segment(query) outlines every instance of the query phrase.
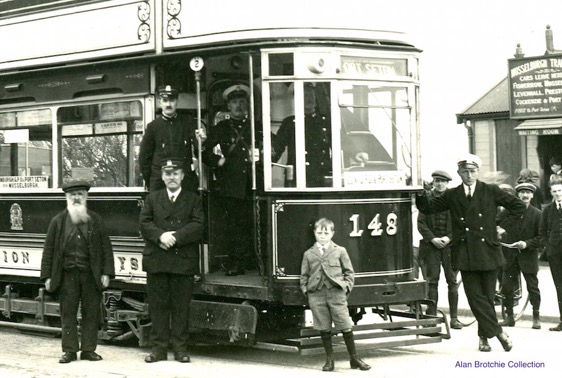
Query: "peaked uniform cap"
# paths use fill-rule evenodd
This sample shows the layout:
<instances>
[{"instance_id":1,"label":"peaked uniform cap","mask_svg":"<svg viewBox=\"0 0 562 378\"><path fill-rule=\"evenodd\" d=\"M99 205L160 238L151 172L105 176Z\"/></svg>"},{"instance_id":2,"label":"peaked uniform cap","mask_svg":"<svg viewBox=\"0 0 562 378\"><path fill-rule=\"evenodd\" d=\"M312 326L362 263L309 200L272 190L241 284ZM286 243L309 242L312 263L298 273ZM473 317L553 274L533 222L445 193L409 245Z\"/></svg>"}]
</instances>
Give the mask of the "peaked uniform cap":
<instances>
[{"instance_id":1,"label":"peaked uniform cap","mask_svg":"<svg viewBox=\"0 0 562 378\"><path fill-rule=\"evenodd\" d=\"M248 97L250 93L250 89L248 86L241 84L237 84L227 88L227 89L223 91L223 98L228 101L229 101L234 98L244 97Z\"/></svg>"},{"instance_id":2,"label":"peaked uniform cap","mask_svg":"<svg viewBox=\"0 0 562 378\"><path fill-rule=\"evenodd\" d=\"M521 183L515 186L515 191L518 192L522 190L526 190L530 191L534 193L536 191L536 187L534 184L530 183Z\"/></svg>"},{"instance_id":3,"label":"peaked uniform cap","mask_svg":"<svg viewBox=\"0 0 562 378\"><path fill-rule=\"evenodd\" d=\"M475 165L476 167L480 167L482 164L482 160L477 156L473 154L467 154L462 156L458 159L457 164L459 166L471 165Z\"/></svg>"},{"instance_id":4,"label":"peaked uniform cap","mask_svg":"<svg viewBox=\"0 0 562 378\"><path fill-rule=\"evenodd\" d=\"M170 85L166 85L162 86L158 86L158 95L165 98L170 97L174 98L178 96L179 92L178 88L174 86Z\"/></svg>"},{"instance_id":5,"label":"peaked uniform cap","mask_svg":"<svg viewBox=\"0 0 562 378\"><path fill-rule=\"evenodd\" d=\"M170 157L161 160L161 167L162 171L166 171L168 172L183 168L183 163L181 159L176 157Z\"/></svg>"}]
</instances>

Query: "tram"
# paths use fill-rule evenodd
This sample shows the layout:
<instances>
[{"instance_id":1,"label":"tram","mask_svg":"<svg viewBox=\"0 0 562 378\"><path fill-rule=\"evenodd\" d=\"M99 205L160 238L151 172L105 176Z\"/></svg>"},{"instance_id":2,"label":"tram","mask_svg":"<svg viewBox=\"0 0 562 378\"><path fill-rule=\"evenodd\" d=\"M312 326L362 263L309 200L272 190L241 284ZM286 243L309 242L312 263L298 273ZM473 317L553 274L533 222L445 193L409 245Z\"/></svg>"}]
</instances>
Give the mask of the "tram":
<instances>
[{"instance_id":1,"label":"tram","mask_svg":"<svg viewBox=\"0 0 562 378\"><path fill-rule=\"evenodd\" d=\"M322 25L321 18L300 23L288 10L252 12L252 17L233 18L230 13L250 5L248 0L234 2L161 0L52 1L21 7L16 0L0 8L0 40L7 41L17 34L16 44L4 46L0 61L0 284L5 292L0 298L1 324L39 330L60 327L57 295L45 291L39 278L42 249L50 219L66 206L61 184L70 179L85 179L92 183L87 206L102 216L111 234L117 275L103 295L104 320L99 337L110 342L136 338L145 346L150 328L145 291L146 276L142 269L142 242L137 221L147 192L139 170L139 147L147 124L159 115L155 88L170 83L180 88L179 111L193 115L201 127L210 128L229 115L221 93L232 84L244 84L251 90L248 118L254 131L252 167L253 234L256 269L237 276L226 276L222 268L228 251L222 236L230 231L221 226L212 171L194 156L207 215L205 236L200 249L200 275L190 313L190 331L194 340L305 350L320 339L306 322L306 299L298 289L302 254L314 241L312 226L319 217L328 217L336 223L334 241L347 248L356 272L356 285L349 298L350 314L361 332L356 338L375 340L364 345L390 346L438 342L448 334L441 331L442 318L423 316L416 305L413 313L407 305L426 300L426 282L413 278L412 215L414 193L421 189L419 146L419 49L399 32L356 27L357 18L337 27ZM314 87L317 111L328 119L331 137L330 166L320 183L308 182L305 137L304 88ZM271 145L284 118L294 115L294 165L285 154L274 158ZM368 155L367 161L354 161L353 152L360 150ZM369 309L375 316L367 325L361 319Z\"/></svg>"}]
</instances>

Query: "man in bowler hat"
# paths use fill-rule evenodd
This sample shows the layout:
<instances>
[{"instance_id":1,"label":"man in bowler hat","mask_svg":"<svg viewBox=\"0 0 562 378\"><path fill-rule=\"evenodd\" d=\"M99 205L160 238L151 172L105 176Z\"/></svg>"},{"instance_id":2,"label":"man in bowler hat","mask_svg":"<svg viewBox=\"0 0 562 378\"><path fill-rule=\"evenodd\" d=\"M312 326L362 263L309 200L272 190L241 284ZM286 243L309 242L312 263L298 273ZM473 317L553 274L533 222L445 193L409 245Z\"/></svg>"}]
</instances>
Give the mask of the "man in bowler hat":
<instances>
[{"instance_id":1,"label":"man in bowler hat","mask_svg":"<svg viewBox=\"0 0 562 378\"><path fill-rule=\"evenodd\" d=\"M206 137L204 129L198 130L196 122L193 117L177 112L179 89L171 85L166 85L158 87L158 100L162 111L162 115L148 124L140 146L139 159L141 173L150 192L166 188L161 178L160 163L163 158L176 157L182 160L184 176L183 188L190 191L197 192L199 183L194 161L197 151L197 137L204 141Z\"/></svg>"},{"instance_id":2,"label":"man in bowler hat","mask_svg":"<svg viewBox=\"0 0 562 378\"><path fill-rule=\"evenodd\" d=\"M182 188L182 182L184 178L183 159L171 157L161 161L161 176L166 188L150 193L146 198L140 217L140 229L145 242L143 254L143 270L147 272L147 292L150 316L152 323L151 336L152 352L145 358L145 362L150 363L166 360L168 345L171 344L175 360L184 363L191 361L187 353L189 308L194 286L194 275L199 272L199 245L203 232L204 216L199 195Z\"/></svg>"},{"instance_id":3,"label":"man in bowler hat","mask_svg":"<svg viewBox=\"0 0 562 378\"><path fill-rule=\"evenodd\" d=\"M426 314L431 315L437 315L438 291L438 286L442 265L448 287L448 299L450 314L450 326L454 329L460 329L463 327L458 318L458 283L457 281L458 271L453 269L451 259L451 250L450 246L452 238L452 229L450 211L444 211L438 213L425 215L423 213L418 216L418 229L423 238L420 244L420 249L419 256L425 271L425 277L428 282L428 297L432 302L427 309ZM437 170L432 173L433 183L433 188L427 198L441 197L447 188L448 184L452 179L448 173L442 170Z\"/></svg>"},{"instance_id":4,"label":"man in bowler hat","mask_svg":"<svg viewBox=\"0 0 562 378\"><path fill-rule=\"evenodd\" d=\"M488 338L497 337L505 351L512 350L512 342L499 324L495 313L494 301L498 268L502 266L504 261L498 238L496 223L496 208L502 205L508 212L505 222L516 222L525 211L525 205L521 200L501 189L496 185L484 183L478 180L481 161L477 155L468 154L457 161L458 173L462 181L462 185L448 189L440 197L430 198L425 191L417 196L416 203L421 213L431 214L449 210L451 215L453 239L451 245L453 268L460 270L466 295L471 309L478 323L479 351L488 352L492 349L488 342Z\"/></svg>"},{"instance_id":5,"label":"man in bowler hat","mask_svg":"<svg viewBox=\"0 0 562 378\"><path fill-rule=\"evenodd\" d=\"M62 345L63 355L58 362L67 363L77 360L77 352L81 350L81 360L99 361L103 358L96 353L98 328L100 321L100 308L103 289L109 286L110 280L115 275L112 246L101 217L86 206L90 185L84 181L73 181L63 184L62 188L66 196L67 208L55 216L51 221L48 229L41 261L41 279L44 280L46 289L51 292L58 292L60 300L60 313L62 324ZM77 313L81 303L81 332L79 345Z\"/></svg>"}]
</instances>

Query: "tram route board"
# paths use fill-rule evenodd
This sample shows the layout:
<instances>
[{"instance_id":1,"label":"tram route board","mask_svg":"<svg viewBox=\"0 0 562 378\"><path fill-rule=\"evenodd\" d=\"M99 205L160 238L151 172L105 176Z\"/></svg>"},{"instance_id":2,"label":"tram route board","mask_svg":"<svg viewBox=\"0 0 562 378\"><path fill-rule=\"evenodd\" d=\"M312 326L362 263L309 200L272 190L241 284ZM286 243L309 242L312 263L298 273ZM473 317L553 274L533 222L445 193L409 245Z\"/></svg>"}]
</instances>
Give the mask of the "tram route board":
<instances>
[{"instance_id":1,"label":"tram route board","mask_svg":"<svg viewBox=\"0 0 562 378\"><path fill-rule=\"evenodd\" d=\"M548 55L546 56L525 58L519 59L510 59L508 62L509 70L508 74L509 82L510 110L510 117L514 119L543 118L559 117L562 116L562 55Z\"/></svg>"}]
</instances>

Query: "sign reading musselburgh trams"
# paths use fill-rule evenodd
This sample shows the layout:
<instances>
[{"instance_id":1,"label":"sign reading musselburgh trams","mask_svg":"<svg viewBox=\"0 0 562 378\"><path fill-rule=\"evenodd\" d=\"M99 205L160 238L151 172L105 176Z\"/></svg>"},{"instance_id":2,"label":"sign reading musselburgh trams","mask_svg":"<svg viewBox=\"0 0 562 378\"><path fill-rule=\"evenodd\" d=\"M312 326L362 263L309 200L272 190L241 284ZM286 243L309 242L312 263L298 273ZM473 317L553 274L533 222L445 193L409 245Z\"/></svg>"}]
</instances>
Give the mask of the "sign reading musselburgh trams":
<instances>
[{"instance_id":1,"label":"sign reading musselburgh trams","mask_svg":"<svg viewBox=\"0 0 562 378\"><path fill-rule=\"evenodd\" d=\"M520 59L512 59L508 61L509 71L510 117L515 119L520 118L539 118L558 117L562 116L562 55L550 55L550 56L526 58Z\"/></svg>"}]
</instances>

